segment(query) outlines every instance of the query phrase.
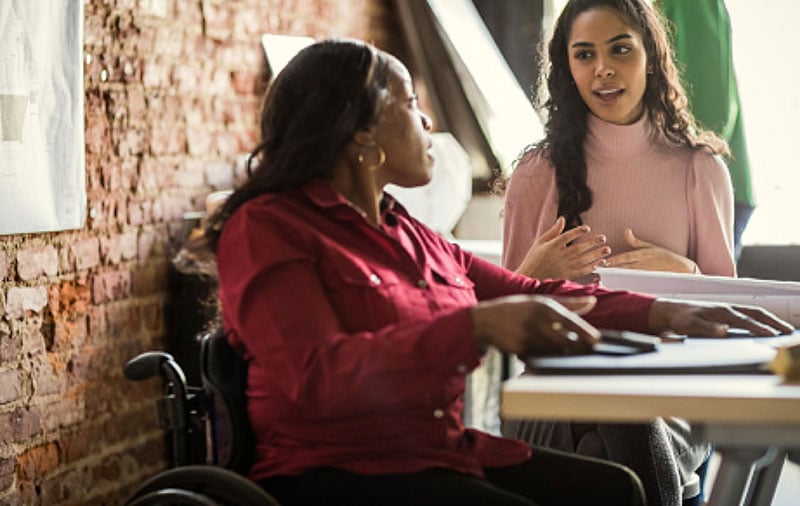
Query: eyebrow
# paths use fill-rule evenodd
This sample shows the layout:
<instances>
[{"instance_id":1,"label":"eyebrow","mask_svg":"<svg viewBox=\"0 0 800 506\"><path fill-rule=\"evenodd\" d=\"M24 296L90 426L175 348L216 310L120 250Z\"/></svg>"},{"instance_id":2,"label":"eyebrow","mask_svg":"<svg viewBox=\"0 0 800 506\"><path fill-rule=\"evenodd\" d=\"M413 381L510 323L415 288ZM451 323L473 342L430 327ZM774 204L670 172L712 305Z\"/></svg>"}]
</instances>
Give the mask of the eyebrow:
<instances>
[{"instance_id":1,"label":"eyebrow","mask_svg":"<svg viewBox=\"0 0 800 506\"><path fill-rule=\"evenodd\" d=\"M619 40L628 39L633 39L632 35L625 33L615 36L605 41L605 44L610 44L615 42ZM583 47L593 47L595 44L588 42L576 42L571 45L572 48Z\"/></svg>"}]
</instances>

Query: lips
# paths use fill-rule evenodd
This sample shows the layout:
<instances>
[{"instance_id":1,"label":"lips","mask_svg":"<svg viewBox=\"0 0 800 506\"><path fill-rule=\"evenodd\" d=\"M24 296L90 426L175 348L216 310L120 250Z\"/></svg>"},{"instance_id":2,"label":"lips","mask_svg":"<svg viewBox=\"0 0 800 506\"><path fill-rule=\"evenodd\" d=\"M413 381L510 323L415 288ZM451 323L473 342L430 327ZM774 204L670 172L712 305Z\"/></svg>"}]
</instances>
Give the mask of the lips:
<instances>
[{"instance_id":1,"label":"lips","mask_svg":"<svg viewBox=\"0 0 800 506\"><path fill-rule=\"evenodd\" d=\"M625 90L622 88L602 88L591 91L601 102L613 102L623 94Z\"/></svg>"}]
</instances>

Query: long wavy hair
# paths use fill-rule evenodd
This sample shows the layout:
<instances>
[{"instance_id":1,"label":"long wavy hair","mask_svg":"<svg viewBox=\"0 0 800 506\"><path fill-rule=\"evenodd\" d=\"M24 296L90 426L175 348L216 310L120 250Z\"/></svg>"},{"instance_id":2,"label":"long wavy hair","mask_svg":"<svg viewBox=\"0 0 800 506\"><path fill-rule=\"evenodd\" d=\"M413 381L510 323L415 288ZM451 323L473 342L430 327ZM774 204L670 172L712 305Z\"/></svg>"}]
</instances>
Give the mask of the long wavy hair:
<instances>
[{"instance_id":1,"label":"long wavy hair","mask_svg":"<svg viewBox=\"0 0 800 506\"><path fill-rule=\"evenodd\" d=\"M294 190L317 178L327 179L331 177L335 163L357 131L368 129L376 121L381 105L388 95L389 59L374 47L360 41L345 39L329 39L311 45L299 52L277 76L268 89L263 104L260 122L261 140L247 160L248 178L207 221L205 239L209 248L216 252L217 241L226 222L239 207L249 200L266 193L279 193Z\"/></svg>"},{"instance_id":2,"label":"long wavy hair","mask_svg":"<svg viewBox=\"0 0 800 506\"><path fill-rule=\"evenodd\" d=\"M655 129L663 133L668 141L697 149L705 149L714 154L728 154L727 144L713 133L699 128L688 107L688 102L674 62L666 24L657 12L642 0L570 0L557 20L540 73L540 94L537 104L545 119L545 137L542 142L529 148L527 152L541 150L554 166L559 199L558 216L565 216L567 228L582 224L581 214L591 208L593 201L592 191L587 184L587 169L584 147L588 129L587 120L589 109L581 97L571 75L568 56L568 44L575 18L586 11L600 7L610 7L621 13L631 27L641 35L645 48L648 66L653 71L648 76L643 98L644 112Z\"/></svg>"}]
</instances>

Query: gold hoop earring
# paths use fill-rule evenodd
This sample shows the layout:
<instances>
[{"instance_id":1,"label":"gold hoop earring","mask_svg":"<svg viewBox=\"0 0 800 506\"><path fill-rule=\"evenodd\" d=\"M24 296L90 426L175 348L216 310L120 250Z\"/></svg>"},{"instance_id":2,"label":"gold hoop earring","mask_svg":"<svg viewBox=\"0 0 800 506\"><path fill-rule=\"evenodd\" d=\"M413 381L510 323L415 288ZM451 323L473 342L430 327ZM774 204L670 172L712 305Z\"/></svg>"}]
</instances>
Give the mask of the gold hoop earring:
<instances>
[{"instance_id":1,"label":"gold hoop earring","mask_svg":"<svg viewBox=\"0 0 800 506\"><path fill-rule=\"evenodd\" d=\"M386 155L384 150L380 146L376 145L375 147L378 152L378 163L375 165L367 165L367 168L372 171L379 169L386 161ZM365 157L363 152L359 152L357 159L360 165L365 165Z\"/></svg>"}]
</instances>

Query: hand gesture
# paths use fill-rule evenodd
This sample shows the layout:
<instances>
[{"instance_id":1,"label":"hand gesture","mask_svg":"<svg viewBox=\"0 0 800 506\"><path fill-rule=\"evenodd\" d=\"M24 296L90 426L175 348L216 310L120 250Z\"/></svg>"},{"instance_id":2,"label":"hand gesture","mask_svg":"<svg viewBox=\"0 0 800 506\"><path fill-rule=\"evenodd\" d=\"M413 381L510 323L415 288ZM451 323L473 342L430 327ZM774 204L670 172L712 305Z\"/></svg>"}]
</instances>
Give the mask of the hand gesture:
<instances>
[{"instance_id":1,"label":"hand gesture","mask_svg":"<svg viewBox=\"0 0 800 506\"><path fill-rule=\"evenodd\" d=\"M582 297L552 297L540 295L514 295L481 302L472 308L473 334L477 347L482 348L492 345L504 352L522 355L542 355L580 353L588 353L592 344L599 339L600 332L579 316L594 307L596 300L594 296Z\"/></svg>"},{"instance_id":2,"label":"hand gesture","mask_svg":"<svg viewBox=\"0 0 800 506\"><path fill-rule=\"evenodd\" d=\"M615 255L609 258L605 264L608 266L644 270L676 272L681 273L699 273L699 269L696 263L685 257L666 249L636 238L630 228L625 228L625 240L634 249L628 252Z\"/></svg>"},{"instance_id":3,"label":"hand gesture","mask_svg":"<svg viewBox=\"0 0 800 506\"><path fill-rule=\"evenodd\" d=\"M591 274L597 266L606 264L604 259L612 252L606 244L606 237L600 234L589 236L590 227L586 225L579 226L564 232L565 221L564 217L559 217L553 226L540 236L531 247L516 272L539 279L551 278L562 279L574 279Z\"/></svg>"},{"instance_id":4,"label":"hand gesture","mask_svg":"<svg viewBox=\"0 0 800 506\"><path fill-rule=\"evenodd\" d=\"M652 304L648 317L648 322L654 332L673 332L692 336L725 337L729 328L740 328L748 330L754 335L768 337L789 333L794 330L793 326L760 307L662 299L656 299Z\"/></svg>"}]
</instances>

